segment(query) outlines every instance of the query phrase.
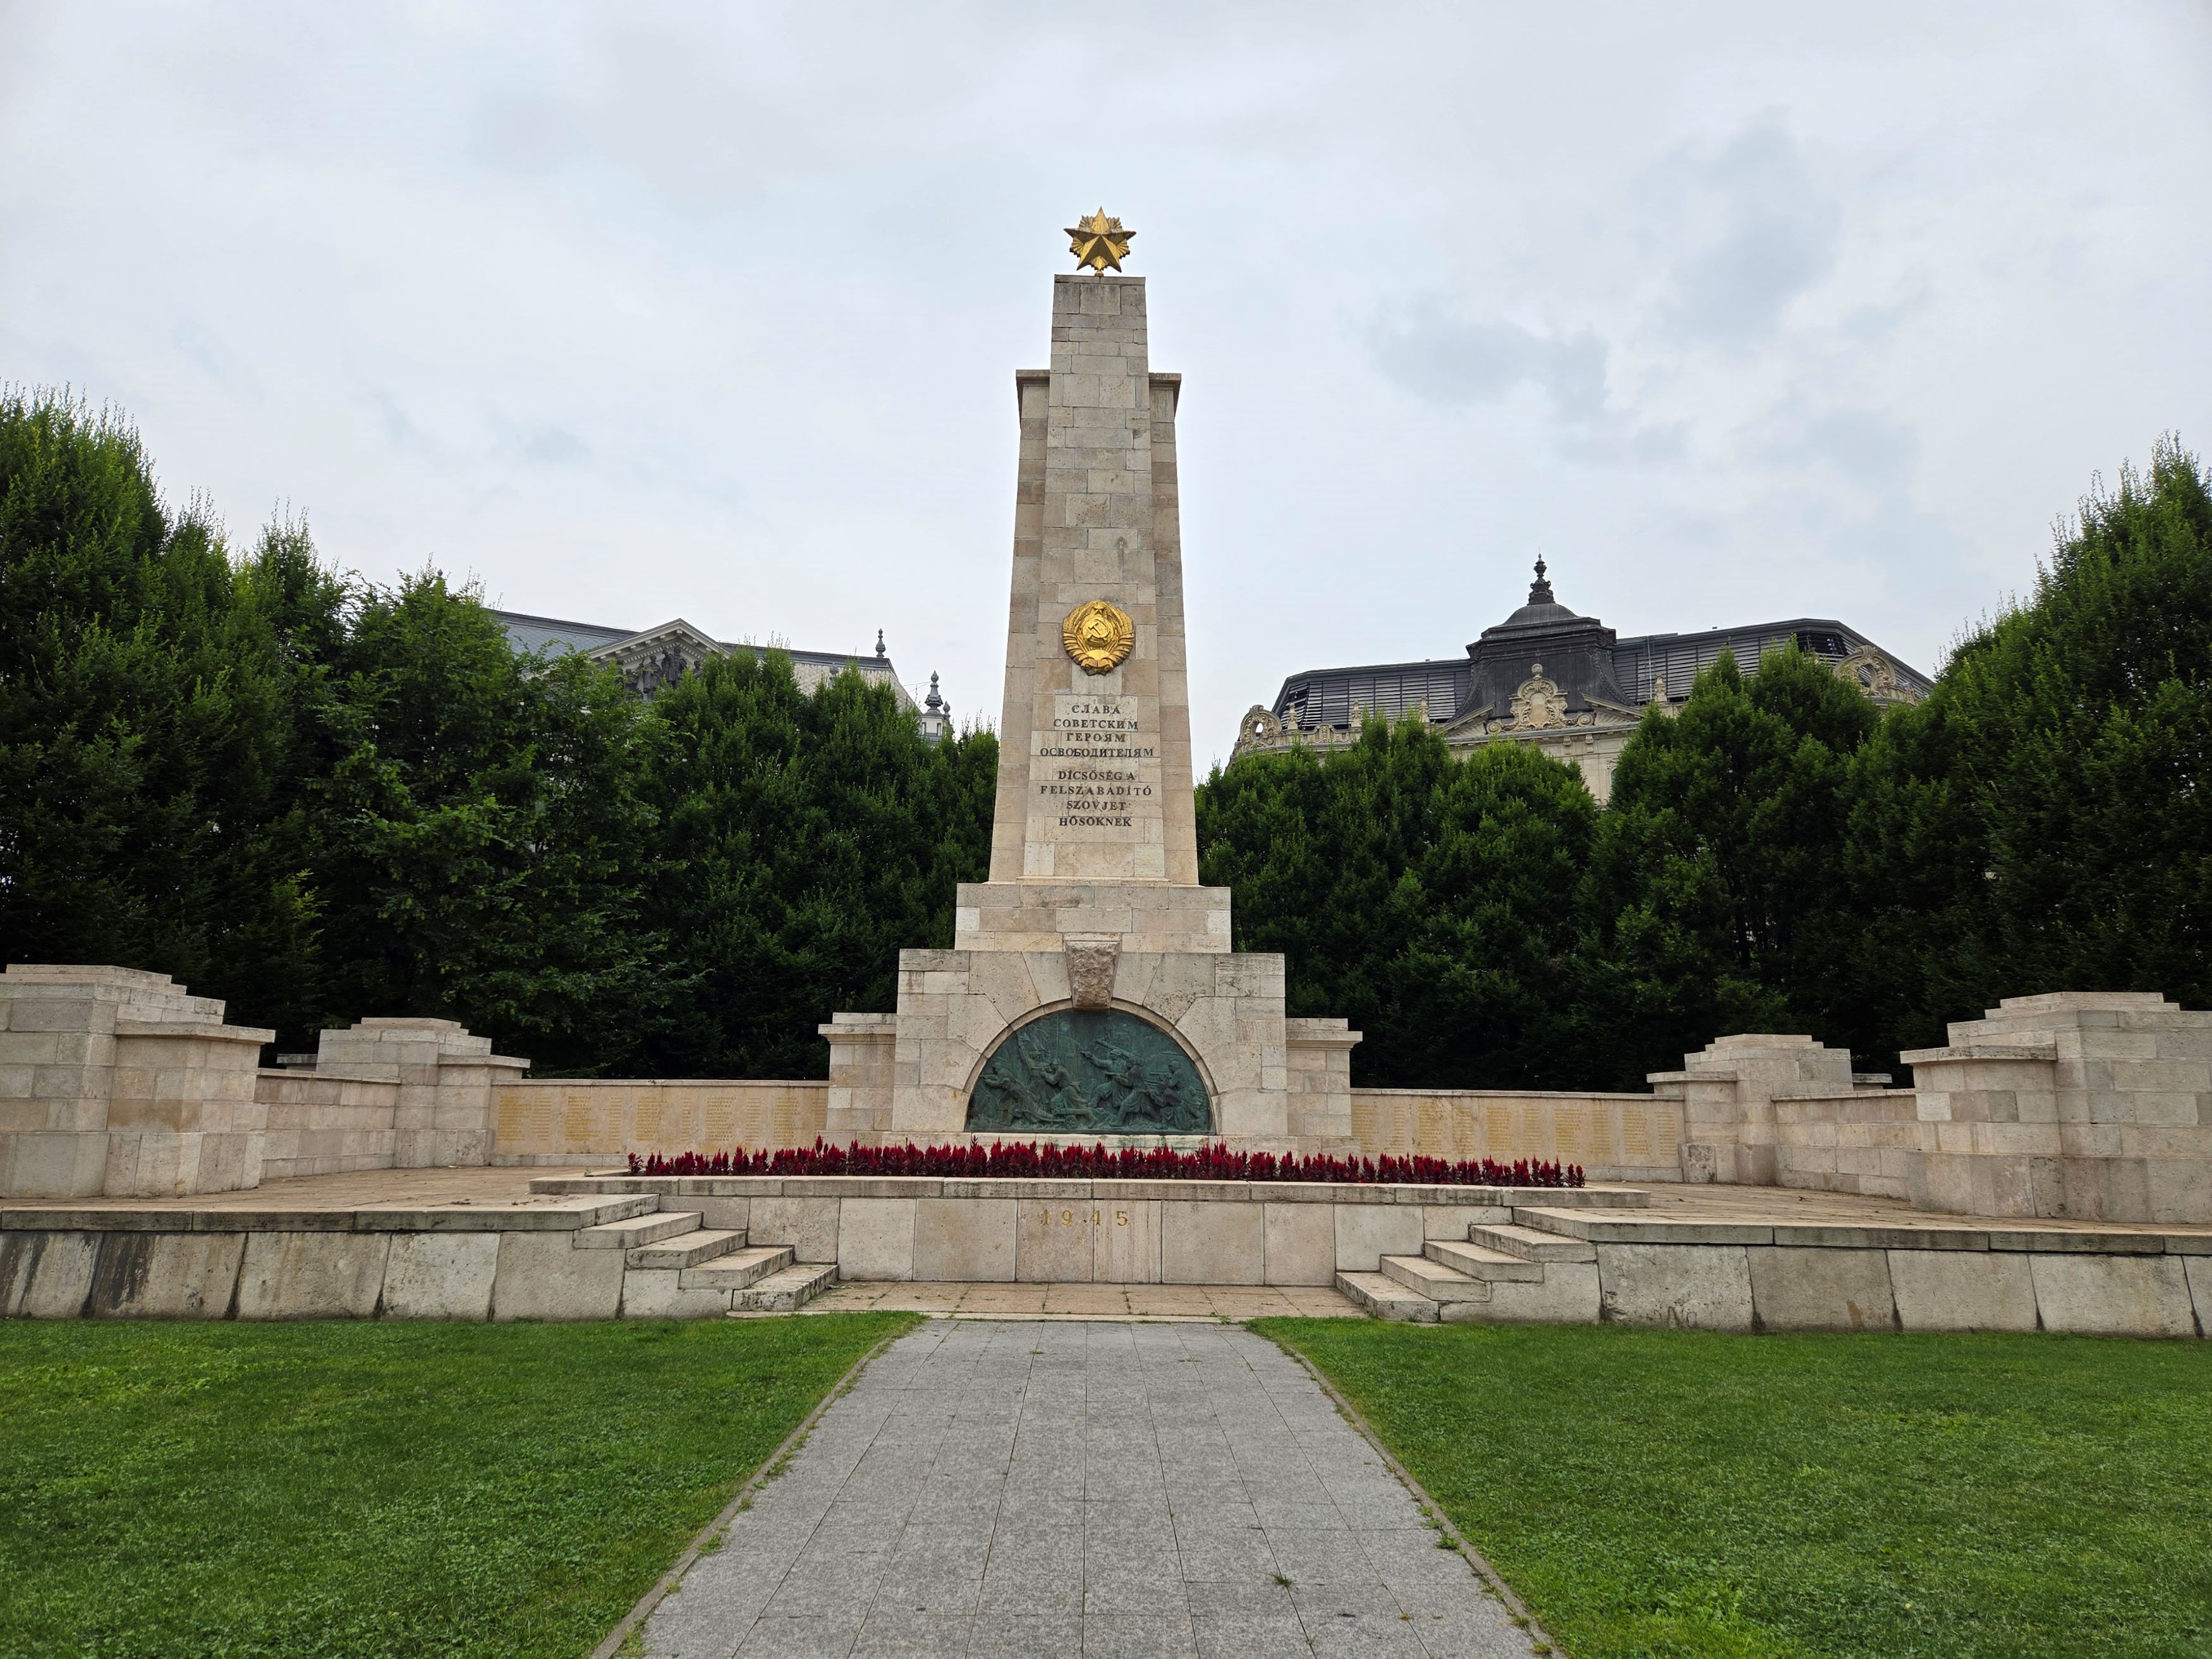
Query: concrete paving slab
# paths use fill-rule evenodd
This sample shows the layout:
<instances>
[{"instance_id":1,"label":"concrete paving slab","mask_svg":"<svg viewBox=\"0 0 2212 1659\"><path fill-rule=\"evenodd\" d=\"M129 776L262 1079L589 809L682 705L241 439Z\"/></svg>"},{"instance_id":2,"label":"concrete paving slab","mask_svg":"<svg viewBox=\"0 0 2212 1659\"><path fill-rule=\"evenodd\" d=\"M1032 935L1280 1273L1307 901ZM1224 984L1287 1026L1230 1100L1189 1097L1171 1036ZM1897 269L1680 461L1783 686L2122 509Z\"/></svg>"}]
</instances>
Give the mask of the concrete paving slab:
<instances>
[{"instance_id":1,"label":"concrete paving slab","mask_svg":"<svg viewBox=\"0 0 2212 1659\"><path fill-rule=\"evenodd\" d=\"M890 1347L827 1412L788 1465L732 1522L721 1548L700 1557L644 1627L644 1650L662 1659L729 1659L737 1655L1030 1655L1403 1654L1415 1658L1533 1655L1533 1643L1457 1553L1440 1547L1410 1494L1301 1367L1273 1345L1214 1316L1205 1324L1038 1318L934 1319Z\"/></svg>"}]
</instances>

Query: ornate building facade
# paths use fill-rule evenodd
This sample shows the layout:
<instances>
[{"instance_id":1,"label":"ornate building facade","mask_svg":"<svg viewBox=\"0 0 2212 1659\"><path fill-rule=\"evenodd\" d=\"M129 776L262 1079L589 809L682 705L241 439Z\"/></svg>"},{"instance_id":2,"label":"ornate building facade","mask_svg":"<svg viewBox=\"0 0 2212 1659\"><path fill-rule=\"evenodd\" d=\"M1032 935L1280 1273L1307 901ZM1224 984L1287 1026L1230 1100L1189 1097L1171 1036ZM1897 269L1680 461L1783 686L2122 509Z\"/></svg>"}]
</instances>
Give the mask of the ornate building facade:
<instances>
[{"instance_id":1,"label":"ornate building facade","mask_svg":"<svg viewBox=\"0 0 2212 1659\"><path fill-rule=\"evenodd\" d=\"M1931 689L1927 678L1833 618L1800 618L1695 633L1618 637L1614 630L1559 603L1539 558L1528 603L1468 646L1465 658L1306 671L1286 678L1272 707L1254 706L1243 718L1231 759L1303 745L1326 750L1353 742L1364 713L1395 719L1418 709L1460 757L1492 741L1528 742L1579 768L1600 803L1608 799L1614 764L1647 706L1679 710L1697 674L1728 649L1748 676L1766 649L1795 642L1880 705L1917 702Z\"/></svg>"},{"instance_id":2,"label":"ornate building facade","mask_svg":"<svg viewBox=\"0 0 2212 1659\"><path fill-rule=\"evenodd\" d=\"M765 648L754 644L716 641L681 617L639 631L495 610L514 650L519 653L543 651L553 658L580 653L591 660L615 665L635 690L644 695L672 684L709 658L737 652L759 653ZM928 696L918 703L896 674L879 629L872 656L782 648L792 661L799 690L810 693L849 666L867 680L890 686L902 708L916 714L925 736L933 741L951 729L950 708L939 692L937 674L931 674Z\"/></svg>"}]
</instances>

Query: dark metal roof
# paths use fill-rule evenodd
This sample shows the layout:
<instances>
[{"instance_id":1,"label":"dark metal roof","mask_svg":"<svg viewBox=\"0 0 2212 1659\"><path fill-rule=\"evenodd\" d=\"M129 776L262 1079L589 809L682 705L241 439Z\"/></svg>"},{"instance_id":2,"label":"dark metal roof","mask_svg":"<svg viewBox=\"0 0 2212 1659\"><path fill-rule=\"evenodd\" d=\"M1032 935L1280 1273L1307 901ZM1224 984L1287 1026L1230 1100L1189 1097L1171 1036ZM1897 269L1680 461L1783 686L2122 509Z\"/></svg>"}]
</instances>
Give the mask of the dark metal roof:
<instances>
[{"instance_id":1,"label":"dark metal roof","mask_svg":"<svg viewBox=\"0 0 2212 1659\"><path fill-rule=\"evenodd\" d=\"M1556 600L1540 560L1529 601L1468 646L1465 658L1306 670L1286 678L1272 708L1274 714L1302 729L1351 725L1361 708L1394 720L1417 704L1425 704L1430 721L1442 723L1486 711L1503 716L1514 693L1541 665L1543 675L1559 685L1571 710L1598 703L1634 709L1651 701L1655 683L1662 678L1669 702L1686 698L1694 677L1728 648L1746 674L1753 673L1765 650L1793 641L1831 665L1864 647L1887 659L1902 683L1923 697L1932 687L1929 678L1851 628L1832 618L1802 617L1686 634L1657 634L1620 638L1595 618L1581 616Z\"/></svg>"},{"instance_id":2,"label":"dark metal roof","mask_svg":"<svg viewBox=\"0 0 2212 1659\"><path fill-rule=\"evenodd\" d=\"M495 610L490 613L501 621L515 651L548 650L556 657L576 652L600 650L652 630L620 629ZM824 653L777 647L795 662L838 668L850 662L866 671L891 672L890 659L867 651L851 653ZM716 641L724 652L766 648L750 641Z\"/></svg>"}]
</instances>

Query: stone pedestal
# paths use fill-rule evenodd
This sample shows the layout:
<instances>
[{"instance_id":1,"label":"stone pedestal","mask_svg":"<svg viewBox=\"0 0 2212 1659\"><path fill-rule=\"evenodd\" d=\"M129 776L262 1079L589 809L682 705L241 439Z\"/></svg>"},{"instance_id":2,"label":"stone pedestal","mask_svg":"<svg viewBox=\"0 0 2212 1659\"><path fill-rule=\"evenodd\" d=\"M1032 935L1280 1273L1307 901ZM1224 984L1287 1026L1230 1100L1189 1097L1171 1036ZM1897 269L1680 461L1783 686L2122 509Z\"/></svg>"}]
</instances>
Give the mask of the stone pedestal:
<instances>
[{"instance_id":1,"label":"stone pedestal","mask_svg":"<svg viewBox=\"0 0 2212 1659\"><path fill-rule=\"evenodd\" d=\"M1678 1153L1685 1182L1771 1185L1778 1183L1776 1099L1853 1092L1855 1085L1850 1051L1829 1048L1802 1035L1744 1034L1721 1037L1697 1054L1686 1056L1684 1071L1647 1074L1656 1091L1683 1102L1683 1136Z\"/></svg>"},{"instance_id":2,"label":"stone pedestal","mask_svg":"<svg viewBox=\"0 0 2212 1659\"><path fill-rule=\"evenodd\" d=\"M255 1097L259 1051L274 1032L225 1024L222 1001L191 996L165 975L108 966L14 965L0 976L0 1196L189 1195L252 1188L260 1182L267 1109Z\"/></svg>"},{"instance_id":3,"label":"stone pedestal","mask_svg":"<svg viewBox=\"0 0 2212 1659\"><path fill-rule=\"evenodd\" d=\"M832 1044L830 1131L941 1142L996 1122L1018 1133L1098 1134L1188 1123L1192 1075L1206 1095L1201 1133L1265 1150L1346 1151L1351 1146L1350 1048L1359 1039L1340 1022L1285 1020L1282 957L1232 953L1229 892L1199 886L1191 764L1175 433L1181 377L1150 370L1143 279L1074 275L1054 283L1051 368L1015 376L1020 441L1000 759L989 880L958 889L952 950L902 951L896 1016L838 1015L821 1030ZM988 1109L975 1106L980 1079L989 1085Z\"/></svg>"},{"instance_id":4,"label":"stone pedestal","mask_svg":"<svg viewBox=\"0 0 2212 1659\"><path fill-rule=\"evenodd\" d=\"M392 1116L392 1168L480 1165L490 1163L494 1141L494 1085L528 1069L528 1060L493 1054L490 1038L472 1036L457 1022L434 1018L372 1018L342 1030L325 1030L319 1036L316 1072L395 1077L398 1091Z\"/></svg>"},{"instance_id":5,"label":"stone pedestal","mask_svg":"<svg viewBox=\"0 0 2212 1659\"><path fill-rule=\"evenodd\" d=\"M838 1013L817 1029L830 1048L824 1139L835 1144L880 1138L890 1127L893 1072L893 1053L900 1018L895 1013Z\"/></svg>"},{"instance_id":6,"label":"stone pedestal","mask_svg":"<svg viewBox=\"0 0 2212 1659\"><path fill-rule=\"evenodd\" d=\"M1922 1146L1910 1197L1917 1207L1973 1214L2159 1223L2212 1222L2212 1012L2185 1011L2154 993L2059 993L2007 1000L1981 1019L1951 1024L1948 1046L1903 1054L1914 1071Z\"/></svg>"}]
</instances>

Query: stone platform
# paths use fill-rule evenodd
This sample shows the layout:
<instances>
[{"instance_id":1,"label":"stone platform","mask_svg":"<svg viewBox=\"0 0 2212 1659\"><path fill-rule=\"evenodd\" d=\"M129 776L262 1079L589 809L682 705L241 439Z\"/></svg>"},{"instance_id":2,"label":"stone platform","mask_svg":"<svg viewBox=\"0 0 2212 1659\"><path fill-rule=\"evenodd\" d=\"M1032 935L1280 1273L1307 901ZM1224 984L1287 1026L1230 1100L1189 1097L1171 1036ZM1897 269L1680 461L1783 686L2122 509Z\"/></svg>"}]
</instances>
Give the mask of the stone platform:
<instances>
[{"instance_id":1,"label":"stone platform","mask_svg":"<svg viewBox=\"0 0 2212 1659\"><path fill-rule=\"evenodd\" d=\"M299 1179L225 1197L25 1202L0 1207L0 1313L9 1316L550 1319L713 1316L794 1310L836 1287L837 1305L901 1307L951 1316L1228 1318L1344 1312L1345 1299L1378 1316L1418 1322L1621 1322L1732 1330L2015 1330L2181 1338L2212 1334L2212 1228L1957 1219L1865 1196L1738 1187L1516 1188L1224 1182L597 1176L528 1178L519 1170L387 1170Z\"/></svg>"}]
</instances>

